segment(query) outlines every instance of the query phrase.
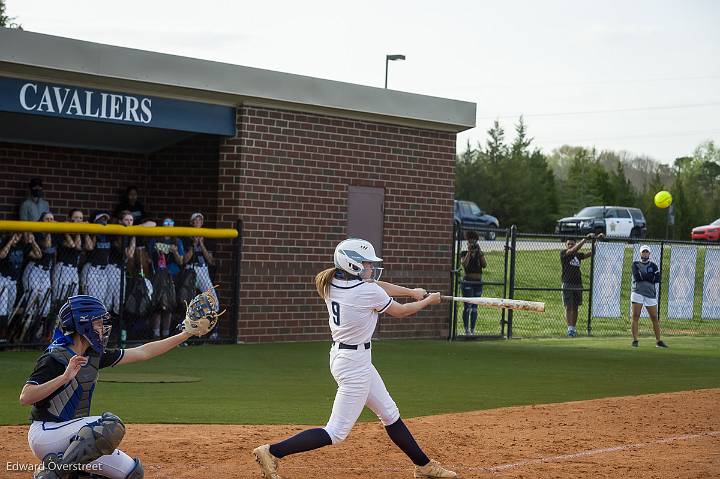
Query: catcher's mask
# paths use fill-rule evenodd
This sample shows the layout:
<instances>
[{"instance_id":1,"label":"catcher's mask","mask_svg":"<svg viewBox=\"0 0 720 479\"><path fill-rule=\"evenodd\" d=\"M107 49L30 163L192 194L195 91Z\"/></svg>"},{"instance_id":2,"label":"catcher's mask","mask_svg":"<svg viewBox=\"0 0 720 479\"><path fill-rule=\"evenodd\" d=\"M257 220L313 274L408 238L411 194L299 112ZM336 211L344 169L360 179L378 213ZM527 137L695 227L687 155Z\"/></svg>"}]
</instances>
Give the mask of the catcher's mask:
<instances>
[{"instance_id":1,"label":"catcher's mask","mask_svg":"<svg viewBox=\"0 0 720 479\"><path fill-rule=\"evenodd\" d=\"M362 280L370 282L379 280L383 271L382 264L383 260L375 255L375 250L371 243L365 240L352 238L345 240L338 244L335 250L334 257L335 267L358 277Z\"/></svg>"},{"instance_id":2,"label":"catcher's mask","mask_svg":"<svg viewBox=\"0 0 720 479\"><path fill-rule=\"evenodd\" d=\"M92 296L86 295L77 295L69 297L67 301L60 309L58 314L61 322L63 333L69 335L75 332L83 336L89 341L91 346L96 352L101 354L105 351L111 330L110 320L110 316L104 304L98 299Z\"/></svg>"}]
</instances>

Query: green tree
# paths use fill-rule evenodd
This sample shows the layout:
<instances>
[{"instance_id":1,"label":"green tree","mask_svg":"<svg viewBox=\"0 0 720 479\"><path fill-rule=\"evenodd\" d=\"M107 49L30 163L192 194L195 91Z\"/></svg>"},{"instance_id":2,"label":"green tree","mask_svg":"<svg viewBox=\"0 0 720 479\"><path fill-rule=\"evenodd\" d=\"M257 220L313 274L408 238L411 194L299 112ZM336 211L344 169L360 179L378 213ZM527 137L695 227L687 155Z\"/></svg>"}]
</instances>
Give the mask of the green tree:
<instances>
[{"instance_id":1,"label":"green tree","mask_svg":"<svg viewBox=\"0 0 720 479\"><path fill-rule=\"evenodd\" d=\"M7 15L6 8L5 0L0 0L0 27L15 28L22 29L21 25L17 24L15 21L15 17L10 17Z\"/></svg>"},{"instance_id":2,"label":"green tree","mask_svg":"<svg viewBox=\"0 0 720 479\"><path fill-rule=\"evenodd\" d=\"M597 193L590 179L595 173L595 163L592 157L592 152L584 148L576 148L571 151L572 157L567 172L567 176L562 185L562 194L560 202L560 212L562 216L568 216L575 213L584 207L589 206L602 204L601 198Z\"/></svg>"}]
</instances>

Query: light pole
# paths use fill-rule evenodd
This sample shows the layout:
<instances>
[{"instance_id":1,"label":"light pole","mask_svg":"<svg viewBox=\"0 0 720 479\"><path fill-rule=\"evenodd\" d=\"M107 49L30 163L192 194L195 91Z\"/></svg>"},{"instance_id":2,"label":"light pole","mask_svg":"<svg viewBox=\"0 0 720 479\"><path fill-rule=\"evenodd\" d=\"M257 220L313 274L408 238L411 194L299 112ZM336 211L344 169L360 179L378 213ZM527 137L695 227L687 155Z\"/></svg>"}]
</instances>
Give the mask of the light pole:
<instances>
[{"instance_id":1,"label":"light pole","mask_svg":"<svg viewBox=\"0 0 720 479\"><path fill-rule=\"evenodd\" d=\"M395 54L393 55L386 55L385 76L385 89L387 89L388 69L388 65L389 61L401 60L405 60L406 59L405 55L399 54Z\"/></svg>"}]
</instances>

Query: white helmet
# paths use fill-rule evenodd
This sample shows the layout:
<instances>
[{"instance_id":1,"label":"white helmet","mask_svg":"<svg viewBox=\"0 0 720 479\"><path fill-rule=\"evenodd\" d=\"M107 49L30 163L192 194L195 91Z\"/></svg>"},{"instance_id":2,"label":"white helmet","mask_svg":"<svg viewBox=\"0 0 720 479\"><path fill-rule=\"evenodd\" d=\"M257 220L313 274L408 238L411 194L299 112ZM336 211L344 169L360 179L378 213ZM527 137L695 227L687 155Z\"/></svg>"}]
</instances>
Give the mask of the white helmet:
<instances>
[{"instance_id":1,"label":"white helmet","mask_svg":"<svg viewBox=\"0 0 720 479\"><path fill-rule=\"evenodd\" d=\"M342 241L338 244L334 253L334 261L336 268L340 269L348 273L359 277L365 281L375 281L379 280L383 269L381 266L383 260L375 255L375 250L371 243L365 240L353 238ZM369 262L373 264L368 268L363 262Z\"/></svg>"}]
</instances>

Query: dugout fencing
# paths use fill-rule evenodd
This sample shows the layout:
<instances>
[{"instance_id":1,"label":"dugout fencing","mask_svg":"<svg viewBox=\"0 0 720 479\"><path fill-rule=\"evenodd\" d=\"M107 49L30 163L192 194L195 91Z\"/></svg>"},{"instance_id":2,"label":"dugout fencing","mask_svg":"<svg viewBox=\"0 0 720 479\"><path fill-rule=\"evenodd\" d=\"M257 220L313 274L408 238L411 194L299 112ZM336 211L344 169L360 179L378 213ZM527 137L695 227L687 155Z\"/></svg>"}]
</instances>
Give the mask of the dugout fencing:
<instances>
[{"instance_id":1,"label":"dugout fencing","mask_svg":"<svg viewBox=\"0 0 720 479\"><path fill-rule=\"evenodd\" d=\"M110 343L122 347L155 339L155 328L159 327L161 337L177 333L177 325L184 319L186 303L201 291L214 286L221 310L227 310L212 333L202 338L193 338L191 342L236 343L238 334L237 328L240 279L242 222L238 221L236 229L220 229L177 227L126 227L118 225L0 221L0 253L7 252L0 276L0 348L38 347L48 345L57 324L58 311L69 295L88 294L101 298L111 315L112 327ZM80 238L82 245L76 256L67 254L67 247L74 238ZM203 245L212 258L205 257L196 238L203 238ZM40 258L33 257L33 242L41 252ZM108 248L107 253L99 258L93 252ZM5 249L14 236L20 240Z\"/></svg>"},{"instance_id":2,"label":"dugout fencing","mask_svg":"<svg viewBox=\"0 0 720 479\"><path fill-rule=\"evenodd\" d=\"M658 313L663 335L720 335L720 244L652 239L634 240L606 238L600 241L587 242L580 251L594 254L581 262L582 287L578 288L583 298L578 312L577 331L580 336L615 336L630 337L631 261L639 259L639 246L647 244L651 250L651 260L660 267L661 283L657 285ZM458 302L449 307L449 339L465 340L486 338L561 337L566 335L566 327L560 256L568 235L523 233L514 228L503 230L476 229L482 239L489 230L496 234L495 241L479 240L487 262L480 281L465 281L461 259L467 250L467 242L461 239L464 233L456 225L453 237L453 267L450 273L450 289L455 296L463 296L463 286L469 292L468 286L482 287L482 296L545 302L545 313L478 308L476 324L472 331L472 311L465 314L465 306ZM639 325L641 336L652 336L651 324L644 308ZM573 237L578 243L583 237Z\"/></svg>"}]
</instances>

